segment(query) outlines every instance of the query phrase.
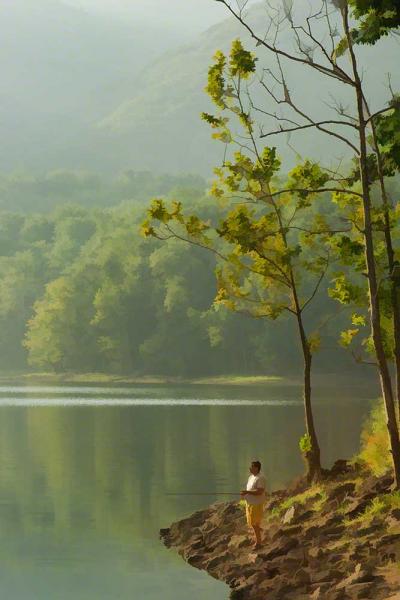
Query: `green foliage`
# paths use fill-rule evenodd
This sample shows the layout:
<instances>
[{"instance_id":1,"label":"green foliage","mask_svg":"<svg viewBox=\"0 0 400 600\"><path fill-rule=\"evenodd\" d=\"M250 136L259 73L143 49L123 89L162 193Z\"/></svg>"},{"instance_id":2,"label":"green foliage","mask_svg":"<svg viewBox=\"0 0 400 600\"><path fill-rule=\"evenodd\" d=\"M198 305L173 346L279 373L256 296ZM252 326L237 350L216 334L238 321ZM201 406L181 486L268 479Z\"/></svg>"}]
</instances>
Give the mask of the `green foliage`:
<instances>
[{"instance_id":1,"label":"green foliage","mask_svg":"<svg viewBox=\"0 0 400 600\"><path fill-rule=\"evenodd\" d=\"M353 305L364 306L366 301L366 292L365 287L351 282L344 273L337 273L332 279L333 287L329 287L329 296L345 305L351 304Z\"/></svg>"},{"instance_id":2,"label":"green foliage","mask_svg":"<svg viewBox=\"0 0 400 600\"><path fill-rule=\"evenodd\" d=\"M233 78L239 76L243 79L247 79L256 69L256 63L257 59L254 54L244 49L242 42L238 38L232 42L232 44L229 59L229 66L230 74Z\"/></svg>"},{"instance_id":3,"label":"green foliage","mask_svg":"<svg viewBox=\"0 0 400 600\"><path fill-rule=\"evenodd\" d=\"M340 333L340 342L343 347L349 347L352 343L354 339L358 334L360 330L356 328L352 329L349 329Z\"/></svg>"},{"instance_id":4,"label":"green foliage","mask_svg":"<svg viewBox=\"0 0 400 600\"><path fill-rule=\"evenodd\" d=\"M347 37L343 37L337 45L335 49L333 57L335 61L339 58L345 54L348 49L348 42Z\"/></svg>"},{"instance_id":5,"label":"green foliage","mask_svg":"<svg viewBox=\"0 0 400 600\"><path fill-rule=\"evenodd\" d=\"M366 325L366 321L365 316L361 315L353 314L351 320L352 324L356 326L364 326Z\"/></svg>"},{"instance_id":6,"label":"green foliage","mask_svg":"<svg viewBox=\"0 0 400 600\"><path fill-rule=\"evenodd\" d=\"M377 139L380 146L385 168L385 174L392 177L400 168L400 96L396 95L390 103L391 111L378 115L374 119L375 123Z\"/></svg>"},{"instance_id":7,"label":"green foliage","mask_svg":"<svg viewBox=\"0 0 400 600\"><path fill-rule=\"evenodd\" d=\"M329 174L322 169L318 164L306 159L306 161L298 165L289 172L289 189L299 189L300 191L295 192L301 199L305 199L310 195L312 195L313 191L323 187L328 182L330 178Z\"/></svg>"},{"instance_id":8,"label":"green foliage","mask_svg":"<svg viewBox=\"0 0 400 600\"><path fill-rule=\"evenodd\" d=\"M356 458L365 464L367 468L373 472L377 476L385 474L391 467L391 459L388 433L386 423L386 414L383 400L379 400L373 407L368 417L363 425L361 436L361 449Z\"/></svg>"},{"instance_id":9,"label":"green foliage","mask_svg":"<svg viewBox=\"0 0 400 600\"><path fill-rule=\"evenodd\" d=\"M350 0L350 4L353 8L353 12L355 17L358 21L356 28L352 30L352 37L355 43L364 44L374 44L382 37L387 35L392 31L400 28L400 7L397 0Z\"/></svg>"},{"instance_id":10,"label":"green foliage","mask_svg":"<svg viewBox=\"0 0 400 600\"><path fill-rule=\"evenodd\" d=\"M300 438L299 443L299 447L302 454L305 454L311 452L312 448L312 442L311 438L309 434L306 433Z\"/></svg>"},{"instance_id":11,"label":"green foliage","mask_svg":"<svg viewBox=\"0 0 400 600\"><path fill-rule=\"evenodd\" d=\"M225 102L224 98L225 92L225 84L224 71L226 64L226 57L221 51L217 51L214 56L214 63L210 67L208 73L208 83L206 87L207 92L218 107L223 108L225 107Z\"/></svg>"}]
</instances>

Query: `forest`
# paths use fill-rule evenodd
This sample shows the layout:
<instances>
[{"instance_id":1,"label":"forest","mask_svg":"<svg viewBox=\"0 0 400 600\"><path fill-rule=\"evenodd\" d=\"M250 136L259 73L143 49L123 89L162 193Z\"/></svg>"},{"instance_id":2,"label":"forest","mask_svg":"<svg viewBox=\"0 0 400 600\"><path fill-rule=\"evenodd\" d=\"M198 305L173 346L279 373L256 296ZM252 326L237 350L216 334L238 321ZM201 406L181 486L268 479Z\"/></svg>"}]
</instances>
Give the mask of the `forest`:
<instances>
[{"instance_id":1,"label":"forest","mask_svg":"<svg viewBox=\"0 0 400 600\"><path fill-rule=\"evenodd\" d=\"M2 372L30 370L66 372L85 372L98 371L139 375L162 375L190 377L223 374L264 374L295 373L300 365L292 324L286 319L279 323L253 318L249 315L235 315L225 307L214 304L216 293L215 271L216 257L198 248L171 239L166 246L145 240L140 230L149 197L160 194L182 200L188 210L197 210L206 218L217 222L219 209L205 192L205 184L199 177L166 177L136 174L125 174L125 184L108 196L97 180L66 173L41 180L16 180L8 185L14 195L17 212L2 210L0 240L1 301L0 305ZM320 354L319 369L327 372L333 356L349 370L354 365L335 339L336 332L328 322L329 341ZM313 319L316 324L338 312L334 303L321 299ZM34 195L36 211L24 209L34 205Z\"/></svg>"}]
</instances>

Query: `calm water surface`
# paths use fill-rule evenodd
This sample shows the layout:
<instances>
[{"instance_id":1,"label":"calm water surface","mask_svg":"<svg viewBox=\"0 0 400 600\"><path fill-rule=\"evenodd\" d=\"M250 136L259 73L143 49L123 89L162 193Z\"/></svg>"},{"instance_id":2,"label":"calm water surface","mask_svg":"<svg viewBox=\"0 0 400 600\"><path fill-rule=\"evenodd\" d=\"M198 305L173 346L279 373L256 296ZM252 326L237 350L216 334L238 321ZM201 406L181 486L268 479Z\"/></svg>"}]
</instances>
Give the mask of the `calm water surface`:
<instances>
[{"instance_id":1,"label":"calm water surface","mask_svg":"<svg viewBox=\"0 0 400 600\"><path fill-rule=\"evenodd\" d=\"M237 491L246 482L248 462L256 457L262 461L270 490L283 486L303 468L297 449L298 439L304 432L301 390L298 386L273 383L260 387L214 386L46 387L0 386L0 520L1 538L0 598L14 600L188 600L227 600L228 588L207 575L187 566L173 551L166 550L158 540L159 529L217 499L215 491ZM328 466L336 459L350 456L357 450L361 423L378 391L365 383L336 383L316 389L315 411L324 464ZM209 496L173 496L175 492L210 492Z\"/></svg>"}]
</instances>

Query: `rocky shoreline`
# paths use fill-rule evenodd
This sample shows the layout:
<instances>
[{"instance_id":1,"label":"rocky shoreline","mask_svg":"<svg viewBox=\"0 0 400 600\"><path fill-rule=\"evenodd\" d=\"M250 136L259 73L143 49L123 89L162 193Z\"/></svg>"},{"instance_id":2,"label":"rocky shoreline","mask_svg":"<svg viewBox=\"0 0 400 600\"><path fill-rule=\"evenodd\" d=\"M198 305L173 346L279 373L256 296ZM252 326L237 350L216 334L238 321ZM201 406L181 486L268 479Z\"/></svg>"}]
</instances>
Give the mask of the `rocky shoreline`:
<instances>
[{"instance_id":1,"label":"rocky shoreline","mask_svg":"<svg viewBox=\"0 0 400 600\"><path fill-rule=\"evenodd\" d=\"M361 466L341 460L336 462L332 470L324 472L324 480L319 484L308 487L304 478L298 480L286 489L276 491L269 495L263 520L264 542L260 551L251 550L252 540L246 524L243 507L238 501L214 504L159 531L165 546L175 548L189 564L228 584L231 589L230 596L231 600L367 600L400 600L400 492L393 492L393 478L389 475L376 477L363 470Z\"/></svg>"}]
</instances>

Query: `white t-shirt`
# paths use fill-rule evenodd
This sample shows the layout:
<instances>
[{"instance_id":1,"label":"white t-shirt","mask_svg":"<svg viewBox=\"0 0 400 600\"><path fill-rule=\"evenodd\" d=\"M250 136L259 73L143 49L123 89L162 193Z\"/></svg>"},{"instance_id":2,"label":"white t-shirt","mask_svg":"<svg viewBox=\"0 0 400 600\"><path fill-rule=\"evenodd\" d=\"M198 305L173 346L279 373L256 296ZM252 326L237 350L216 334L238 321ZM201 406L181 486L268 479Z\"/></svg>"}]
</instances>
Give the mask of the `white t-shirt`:
<instances>
[{"instance_id":1,"label":"white t-shirt","mask_svg":"<svg viewBox=\"0 0 400 600\"><path fill-rule=\"evenodd\" d=\"M263 504L266 499L266 492L265 494L266 486L266 478L261 472L256 475L251 474L249 478L247 483L246 490L254 490L262 488L265 489L263 493L259 495L254 495L246 494L245 498L248 504L255 505Z\"/></svg>"}]
</instances>

